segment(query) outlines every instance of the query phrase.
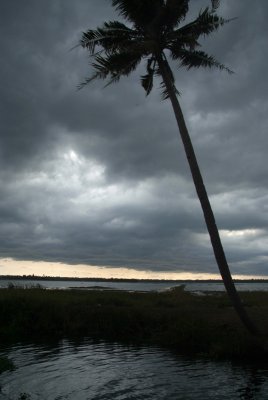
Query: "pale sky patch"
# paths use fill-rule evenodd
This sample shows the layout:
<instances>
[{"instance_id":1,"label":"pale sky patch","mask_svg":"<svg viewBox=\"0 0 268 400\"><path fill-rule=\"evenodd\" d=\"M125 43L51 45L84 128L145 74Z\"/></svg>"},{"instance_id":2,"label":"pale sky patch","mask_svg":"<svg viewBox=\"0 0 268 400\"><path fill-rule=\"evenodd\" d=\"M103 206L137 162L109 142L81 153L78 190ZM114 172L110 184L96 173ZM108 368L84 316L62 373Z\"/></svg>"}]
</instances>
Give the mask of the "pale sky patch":
<instances>
[{"instance_id":1,"label":"pale sky patch","mask_svg":"<svg viewBox=\"0 0 268 400\"><path fill-rule=\"evenodd\" d=\"M0 259L0 275L23 275L50 276L71 277L92 278L96 277L101 278L115 278L138 279L153 279L176 280L185 280L214 279L220 279L220 275L216 274L184 272L185 273L155 273L152 271L141 271L133 269L123 268L108 268L96 266L80 265L69 265L61 263L42 262L22 261L10 259ZM234 275L234 278L239 279L251 279L253 276L249 275ZM255 279L258 278L263 278L260 276L254 276Z\"/></svg>"}]
</instances>

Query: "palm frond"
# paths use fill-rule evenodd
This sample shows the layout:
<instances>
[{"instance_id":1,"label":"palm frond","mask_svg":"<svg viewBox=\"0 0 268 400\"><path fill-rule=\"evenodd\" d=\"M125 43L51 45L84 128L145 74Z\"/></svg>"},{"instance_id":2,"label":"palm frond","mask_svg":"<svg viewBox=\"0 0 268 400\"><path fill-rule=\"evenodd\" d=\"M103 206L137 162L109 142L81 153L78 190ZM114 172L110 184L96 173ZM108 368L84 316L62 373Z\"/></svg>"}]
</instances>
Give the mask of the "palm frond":
<instances>
[{"instance_id":1,"label":"palm frond","mask_svg":"<svg viewBox=\"0 0 268 400\"><path fill-rule=\"evenodd\" d=\"M77 89L80 90L84 87L86 86L94 80L97 79L105 79L105 76L100 73L102 72L96 72L96 73L92 75L93 76L87 78L82 82L79 84L78 83Z\"/></svg>"},{"instance_id":2,"label":"palm frond","mask_svg":"<svg viewBox=\"0 0 268 400\"><path fill-rule=\"evenodd\" d=\"M164 25L168 28L169 31L176 27L180 22L184 20L186 16L189 9L189 0L180 0L182 1L174 0L166 0L165 6L164 9L165 11L163 15L163 21Z\"/></svg>"},{"instance_id":3,"label":"palm frond","mask_svg":"<svg viewBox=\"0 0 268 400\"><path fill-rule=\"evenodd\" d=\"M119 13L121 15L127 20L133 23L136 28L147 29L148 25L152 23L159 14L159 9L164 6L164 0L112 0L112 4Z\"/></svg>"},{"instance_id":4,"label":"palm frond","mask_svg":"<svg viewBox=\"0 0 268 400\"><path fill-rule=\"evenodd\" d=\"M105 39L105 37L101 32L99 28L95 30L88 30L87 32L83 32L82 34L82 38L81 38L79 43L81 47L86 48L88 51L89 49L90 54L94 54L96 45L100 45L101 41Z\"/></svg>"},{"instance_id":5,"label":"palm frond","mask_svg":"<svg viewBox=\"0 0 268 400\"><path fill-rule=\"evenodd\" d=\"M212 10L211 10L213 13L217 11L216 10L219 8L220 4L220 0L211 0L212 6Z\"/></svg>"},{"instance_id":6,"label":"palm frond","mask_svg":"<svg viewBox=\"0 0 268 400\"><path fill-rule=\"evenodd\" d=\"M179 29L182 35L186 35L191 36L197 40L201 35L208 35L217 30L221 26L230 21L218 16L213 10L213 12L207 8L202 12L200 12L199 16L192 22L180 28Z\"/></svg>"},{"instance_id":7,"label":"palm frond","mask_svg":"<svg viewBox=\"0 0 268 400\"><path fill-rule=\"evenodd\" d=\"M180 66L185 66L188 70L192 68L197 68L204 67L213 68L213 67L217 68L221 70L226 70L228 73L232 74L233 72L227 67L220 63L212 56L207 55L205 52L201 51L190 51L181 49L179 52L178 57L181 61Z\"/></svg>"},{"instance_id":8,"label":"palm frond","mask_svg":"<svg viewBox=\"0 0 268 400\"><path fill-rule=\"evenodd\" d=\"M91 64L96 73L93 76L87 83L91 82L94 79L104 79L108 78L109 80L106 86L118 81L123 76L127 76L133 71L134 71L141 60L141 56L137 53L121 52L116 52L112 54L107 54L104 56L99 55L95 57L95 61Z\"/></svg>"},{"instance_id":9,"label":"palm frond","mask_svg":"<svg viewBox=\"0 0 268 400\"><path fill-rule=\"evenodd\" d=\"M191 50L193 50L201 46L196 37L191 33L187 32L183 34L180 30L181 29L177 29L167 34L166 47L171 53L173 59L176 59L176 51L181 48L187 48Z\"/></svg>"},{"instance_id":10,"label":"palm frond","mask_svg":"<svg viewBox=\"0 0 268 400\"><path fill-rule=\"evenodd\" d=\"M161 94L161 96L162 100L166 100L169 99L169 93L164 82L163 81L160 83L160 87L162 91ZM180 93L174 84L173 85L173 89L176 95L179 96L180 96Z\"/></svg>"},{"instance_id":11,"label":"palm frond","mask_svg":"<svg viewBox=\"0 0 268 400\"><path fill-rule=\"evenodd\" d=\"M80 41L80 45L88 50L89 50L90 54L94 54L96 46L100 46L107 51L115 51L130 44L133 40L137 39L138 35L136 31L129 28L124 24L118 21L111 21L103 23L103 26L98 28L94 30L89 30L83 33Z\"/></svg>"},{"instance_id":12,"label":"palm frond","mask_svg":"<svg viewBox=\"0 0 268 400\"><path fill-rule=\"evenodd\" d=\"M168 63L164 54L162 54L163 60L165 67L165 69L171 83L173 90L174 91L176 95L180 95L180 93L177 89L175 85L175 79L172 71ZM160 84L161 89L162 91L161 96L163 101L164 100L169 99L169 92L163 80ZM156 72L159 76L163 78L160 70L158 66L158 68Z\"/></svg>"},{"instance_id":13,"label":"palm frond","mask_svg":"<svg viewBox=\"0 0 268 400\"><path fill-rule=\"evenodd\" d=\"M156 61L155 61L154 57L151 57L147 62L147 74L142 76L141 77L141 83L146 93L146 95L147 97L150 93L153 87L153 77L154 79Z\"/></svg>"}]
</instances>

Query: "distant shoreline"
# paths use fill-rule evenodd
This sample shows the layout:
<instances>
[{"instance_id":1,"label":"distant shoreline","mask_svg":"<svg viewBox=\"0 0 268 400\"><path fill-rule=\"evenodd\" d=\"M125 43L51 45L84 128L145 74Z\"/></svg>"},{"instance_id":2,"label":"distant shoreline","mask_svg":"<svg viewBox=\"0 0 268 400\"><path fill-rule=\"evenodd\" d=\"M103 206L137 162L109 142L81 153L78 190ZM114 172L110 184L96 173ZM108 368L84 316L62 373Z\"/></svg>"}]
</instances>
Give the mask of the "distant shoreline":
<instances>
[{"instance_id":1,"label":"distant shoreline","mask_svg":"<svg viewBox=\"0 0 268 400\"><path fill-rule=\"evenodd\" d=\"M100 278L96 277L92 278L72 277L48 276L26 275L0 275L0 280L26 280L61 281L76 281L93 282L91 281L98 282L123 282L136 283L134 282L140 283L144 282L145 283L162 283L160 282L169 283L187 283L192 282L215 283L223 283L222 279L188 279L182 280L184 279L179 280L163 279L144 279L122 278ZM234 282L249 283L268 283L268 279L256 279L234 279Z\"/></svg>"}]
</instances>

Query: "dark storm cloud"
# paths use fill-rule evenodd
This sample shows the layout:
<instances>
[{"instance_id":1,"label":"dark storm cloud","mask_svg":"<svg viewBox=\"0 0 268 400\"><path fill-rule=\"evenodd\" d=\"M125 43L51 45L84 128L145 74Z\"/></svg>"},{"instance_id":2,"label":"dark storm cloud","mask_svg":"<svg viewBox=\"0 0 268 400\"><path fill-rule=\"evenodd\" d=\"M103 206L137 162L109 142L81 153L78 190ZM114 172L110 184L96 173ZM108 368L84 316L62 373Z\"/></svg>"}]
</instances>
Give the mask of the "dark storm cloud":
<instances>
[{"instance_id":1,"label":"dark storm cloud","mask_svg":"<svg viewBox=\"0 0 268 400\"><path fill-rule=\"evenodd\" d=\"M113 266L133 266L138 269L167 270L186 270L216 272L209 241L169 102L161 102L157 81L153 92L147 99L139 83L142 67L129 78L120 80L120 84L103 89L103 82L96 82L80 91L76 91L77 85L91 74L87 53L78 48L70 49L77 44L83 30L100 25L104 20L117 18L108 1L32 0L25 2L11 0L1 5L0 43L1 49L1 96L0 105L1 159L0 246L1 256L30 260L45 260ZM236 72L233 76L221 71L176 71L177 84L180 91L182 105L227 252L234 272L243 273L267 274L267 167L267 78L267 22L268 5L264 0L260 0L253 6L249 0L238 1L222 0L221 12L226 18L239 17L227 24L210 38L202 41L206 50ZM210 1L199 0L193 3L190 12L193 16Z\"/></svg>"},{"instance_id":2,"label":"dark storm cloud","mask_svg":"<svg viewBox=\"0 0 268 400\"><path fill-rule=\"evenodd\" d=\"M72 36L77 14L67 3L49 1L45 3L38 1L29 1L25 4L17 1L10 1L1 5L1 100L1 114L2 160L5 164L16 168L16 164L22 164L23 168L38 153L43 154L53 146L49 131L50 123L54 124L49 114L49 107L54 101L56 92L59 101L62 81L63 62L70 43L69 28Z\"/></svg>"}]
</instances>

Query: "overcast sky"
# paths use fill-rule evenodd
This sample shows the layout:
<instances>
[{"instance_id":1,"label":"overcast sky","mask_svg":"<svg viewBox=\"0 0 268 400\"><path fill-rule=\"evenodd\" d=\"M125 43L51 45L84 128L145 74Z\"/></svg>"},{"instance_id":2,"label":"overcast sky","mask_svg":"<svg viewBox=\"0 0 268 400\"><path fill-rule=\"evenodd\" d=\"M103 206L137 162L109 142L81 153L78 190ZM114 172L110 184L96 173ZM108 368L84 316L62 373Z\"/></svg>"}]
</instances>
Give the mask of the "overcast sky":
<instances>
[{"instance_id":1,"label":"overcast sky","mask_svg":"<svg viewBox=\"0 0 268 400\"><path fill-rule=\"evenodd\" d=\"M144 73L143 65L129 77L105 89L102 81L96 82L77 92L76 87L91 71L86 51L79 48L69 50L79 42L82 31L99 26L106 20L119 19L108 0L11 0L0 2L1 83L0 114L0 180L0 274L18 272L11 260L54 263L53 273L57 274L57 263L62 263L71 276L77 265L84 265L84 272L90 274L93 266L133 268L138 271L171 272L218 273L210 243L169 101L162 101L157 82L151 95L146 98L140 83L140 75ZM267 164L268 136L268 0L232 0L222 0L218 13L226 18L239 17L202 42L204 50L235 71L233 75L217 70L183 70L173 63L181 103L211 201L232 273L243 275L268 275L268 168ZM200 8L210 4L209 0L191 0L190 16L196 16ZM6 269L6 258L10 268Z\"/></svg>"}]
</instances>

